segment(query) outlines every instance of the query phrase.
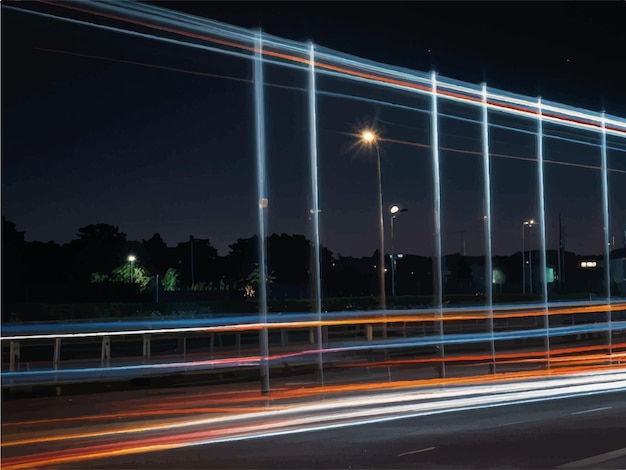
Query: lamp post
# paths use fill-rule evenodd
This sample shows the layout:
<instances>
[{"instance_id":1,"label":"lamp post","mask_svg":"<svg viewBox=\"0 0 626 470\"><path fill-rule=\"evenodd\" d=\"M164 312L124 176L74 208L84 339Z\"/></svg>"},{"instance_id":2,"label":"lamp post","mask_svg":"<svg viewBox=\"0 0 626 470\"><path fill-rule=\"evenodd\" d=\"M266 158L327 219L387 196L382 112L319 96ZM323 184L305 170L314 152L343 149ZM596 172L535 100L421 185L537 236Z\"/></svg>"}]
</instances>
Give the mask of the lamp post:
<instances>
[{"instance_id":1,"label":"lamp post","mask_svg":"<svg viewBox=\"0 0 626 470\"><path fill-rule=\"evenodd\" d=\"M130 263L130 281L132 285L134 282L134 263L136 260L136 259L135 255L129 255L127 259Z\"/></svg>"},{"instance_id":2,"label":"lamp post","mask_svg":"<svg viewBox=\"0 0 626 470\"><path fill-rule=\"evenodd\" d=\"M382 201L382 187L381 164L380 154L378 142L378 137L374 131L370 130L364 130L361 134L361 140L368 146L372 146L376 149L377 163L377 173L378 183L377 187L378 197L379 235L379 278L381 297L381 305L384 310L386 307L385 279L385 273L384 236L383 216Z\"/></svg>"},{"instance_id":3,"label":"lamp post","mask_svg":"<svg viewBox=\"0 0 626 470\"><path fill-rule=\"evenodd\" d=\"M525 279L525 273L526 269L525 266L526 262L525 245L525 230L527 225L530 229L535 223L534 219L529 220L523 221L522 226L522 276L523 294L527 293L526 292ZM530 292L532 295L532 250L529 255L530 263Z\"/></svg>"},{"instance_id":4,"label":"lamp post","mask_svg":"<svg viewBox=\"0 0 626 470\"><path fill-rule=\"evenodd\" d=\"M403 208L398 207L400 206L393 204L390 209L391 217L390 223L391 229L390 233L391 235L391 259L392 281L392 295L395 299L396 293L395 285L396 265L395 245L394 240L394 223L395 219L399 213L407 211L409 209Z\"/></svg>"},{"instance_id":5,"label":"lamp post","mask_svg":"<svg viewBox=\"0 0 626 470\"><path fill-rule=\"evenodd\" d=\"M377 160L378 194L378 207L379 229L379 277L379 284L381 299L381 307L383 311L386 310L385 274L384 234L382 197L382 188L381 161L377 135L372 129L364 129L360 136L362 142L368 147L373 146L376 151ZM387 329L387 325L383 323L383 336L386 337Z\"/></svg>"}]
</instances>

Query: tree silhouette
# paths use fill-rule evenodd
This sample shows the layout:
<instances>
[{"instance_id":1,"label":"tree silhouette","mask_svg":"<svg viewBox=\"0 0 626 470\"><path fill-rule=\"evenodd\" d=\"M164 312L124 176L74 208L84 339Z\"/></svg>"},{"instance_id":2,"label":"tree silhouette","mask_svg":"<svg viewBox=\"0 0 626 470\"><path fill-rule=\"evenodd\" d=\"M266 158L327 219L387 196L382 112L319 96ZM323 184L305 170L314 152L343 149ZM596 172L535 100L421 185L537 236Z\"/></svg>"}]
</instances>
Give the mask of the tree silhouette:
<instances>
[{"instance_id":1,"label":"tree silhouette","mask_svg":"<svg viewBox=\"0 0 626 470\"><path fill-rule=\"evenodd\" d=\"M24 288L23 279L26 273L26 268L24 262L24 251L26 246L24 238L24 232L17 231L15 224L6 220L4 215L2 215L2 292L3 302L23 301L24 297Z\"/></svg>"},{"instance_id":2,"label":"tree silhouette","mask_svg":"<svg viewBox=\"0 0 626 470\"><path fill-rule=\"evenodd\" d=\"M150 260L156 273L164 276L169 267L174 266L174 261L171 259L170 250L159 233L155 233L150 239L141 241L146 254Z\"/></svg>"},{"instance_id":3,"label":"tree silhouette","mask_svg":"<svg viewBox=\"0 0 626 470\"><path fill-rule=\"evenodd\" d=\"M95 272L104 273L110 273L117 267L125 261L123 249L126 242L126 234L119 231L118 227L106 224L93 224L80 228L77 233L78 239L71 242L70 245L74 254L74 271L78 281L90 281L91 273Z\"/></svg>"},{"instance_id":4,"label":"tree silhouette","mask_svg":"<svg viewBox=\"0 0 626 470\"><path fill-rule=\"evenodd\" d=\"M225 267L225 271L227 282L232 290L239 290L243 288L250 273L257 269L258 263L258 242L259 238L256 235L246 239L238 239L236 243L229 245L230 251L227 257L228 261Z\"/></svg>"}]
</instances>

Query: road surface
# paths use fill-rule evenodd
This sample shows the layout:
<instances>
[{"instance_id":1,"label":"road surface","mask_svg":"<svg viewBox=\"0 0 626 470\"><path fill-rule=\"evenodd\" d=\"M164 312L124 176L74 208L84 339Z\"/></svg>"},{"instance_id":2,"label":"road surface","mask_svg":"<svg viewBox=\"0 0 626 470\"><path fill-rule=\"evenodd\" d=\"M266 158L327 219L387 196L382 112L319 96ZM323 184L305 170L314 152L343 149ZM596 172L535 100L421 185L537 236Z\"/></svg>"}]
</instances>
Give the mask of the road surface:
<instances>
[{"instance_id":1,"label":"road surface","mask_svg":"<svg viewBox=\"0 0 626 470\"><path fill-rule=\"evenodd\" d=\"M270 397L261 397L257 392L241 390L236 385L171 389L152 389L84 395L9 400L3 402L2 467L6 469L29 468L107 469L270 468L626 468L626 391L622 380L620 391L498 406L500 396L518 397L520 382L490 385L482 388L449 387L414 390L377 391L365 390L359 392L319 394L319 389L303 387L291 381L275 387ZM559 387L559 394L577 390L576 384ZM557 379L552 379L548 386L556 389ZM462 409L480 404L480 409ZM433 410L446 411L436 414L426 414ZM536 383L529 388L541 387Z\"/></svg>"}]
</instances>

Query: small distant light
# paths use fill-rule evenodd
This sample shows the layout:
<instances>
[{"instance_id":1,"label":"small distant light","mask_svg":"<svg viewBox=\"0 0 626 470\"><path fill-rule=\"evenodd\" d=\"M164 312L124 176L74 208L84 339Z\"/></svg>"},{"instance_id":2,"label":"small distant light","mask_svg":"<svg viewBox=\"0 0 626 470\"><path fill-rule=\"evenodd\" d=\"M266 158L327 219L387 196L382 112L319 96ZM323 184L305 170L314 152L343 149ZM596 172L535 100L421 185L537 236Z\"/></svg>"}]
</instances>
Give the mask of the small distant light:
<instances>
[{"instance_id":1,"label":"small distant light","mask_svg":"<svg viewBox=\"0 0 626 470\"><path fill-rule=\"evenodd\" d=\"M583 268L593 268L597 267L597 262L595 261L581 261L580 263L580 267Z\"/></svg>"}]
</instances>

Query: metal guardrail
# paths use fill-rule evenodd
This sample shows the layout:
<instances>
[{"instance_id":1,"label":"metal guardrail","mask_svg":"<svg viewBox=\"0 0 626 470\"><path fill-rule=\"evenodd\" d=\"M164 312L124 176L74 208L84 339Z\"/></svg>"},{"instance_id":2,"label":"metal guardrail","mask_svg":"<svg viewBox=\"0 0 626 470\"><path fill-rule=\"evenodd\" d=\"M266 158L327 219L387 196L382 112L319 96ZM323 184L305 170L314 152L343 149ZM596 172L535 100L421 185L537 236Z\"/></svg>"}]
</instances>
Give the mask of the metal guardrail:
<instances>
[{"instance_id":1,"label":"metal guardrail","mask_svg":"<svg viewBox=\"0 0 626 470\"><path fill-rule=\"evenodd\" d=\"M320 325L306 313L269 314L265 325L250 316L236 317L229 316L179 319L112 321L80 323L25 324L5 325L2 332L3 360L2 387L18 383L53 383L110 378L117 376L127 377L227 367L256 367L262 359L256 347L242 348L242 335L255 335L265 327L272 332L276 340L275 354L266 360L296 362L308 360L320 352L316 347L316 328ZM482 307L393 311L336 312L325 314L322 322L323 352L328 356L334 353L379 350L398 350L450 344L474 344L530 338L545 338L589 334L613 334L626 330L626 321L598 321L598 315L606 319L605 312L616 312L621 315L626 311L626 302L608 304L600 302L568 302L556 304L503 305L491 308ZM67 348L76 347L76 342L99 342L100 355L80 361L62 361L61 353L64 342ZM41 358L47 366L23 367L20 361L22 347L43 346L53 343L52 358ZM113 338L118 342L141 342L141 357L112 358L111 349ZM180 342L182 351L175 359L151 354L155 341L173 340ZM209 337L209 350L200 355L187 354L187 338ZM492 332L479 324L490 318L500 319ZM545 328L545 319L559 315L562 323ZM445 322L445 334L440 336L436 324ZM227 336L235 339L226 348L221 342ZM299 331L298 341L290 343L290 336ZM385 325L386 336L374 328ZM8 348L8 362L4 353ZM216 338L220 347L216 348Z\"/></svg>"}]
</instances>

